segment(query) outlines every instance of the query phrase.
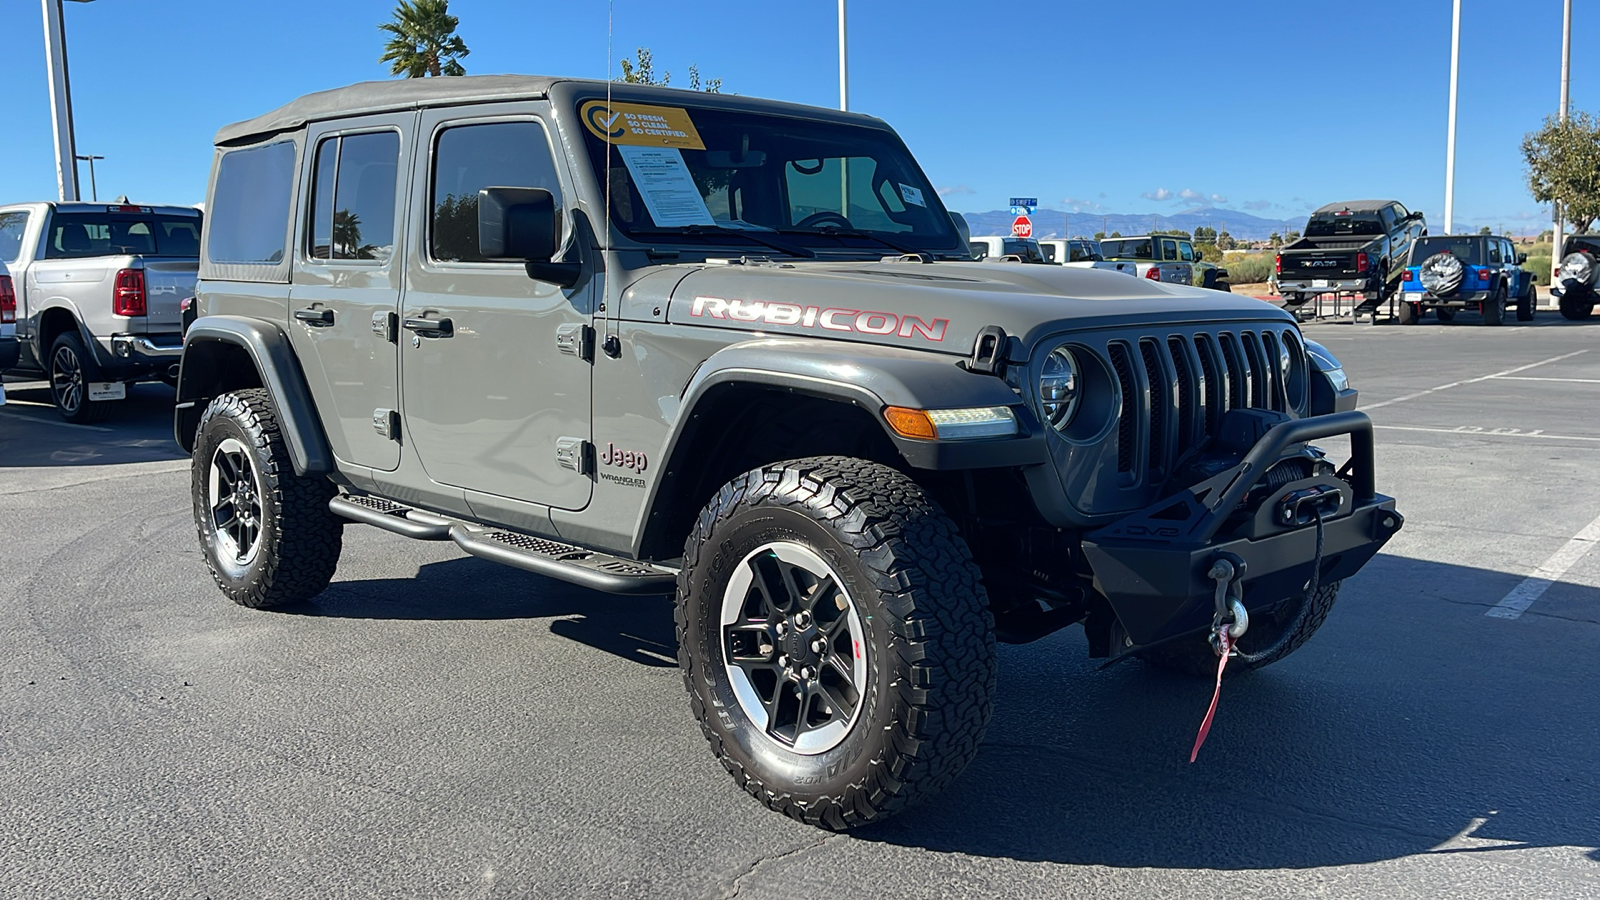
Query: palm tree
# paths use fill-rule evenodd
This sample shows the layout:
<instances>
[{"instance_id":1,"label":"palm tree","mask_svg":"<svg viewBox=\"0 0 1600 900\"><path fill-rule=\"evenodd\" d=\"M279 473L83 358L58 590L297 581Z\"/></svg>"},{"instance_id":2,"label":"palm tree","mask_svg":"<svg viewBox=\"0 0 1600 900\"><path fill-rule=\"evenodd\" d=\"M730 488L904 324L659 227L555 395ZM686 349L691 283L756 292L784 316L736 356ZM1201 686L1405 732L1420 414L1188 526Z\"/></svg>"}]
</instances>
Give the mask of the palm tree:
<instances>
[{"instance_id":1,"label":"palm tree","mask_svg":"<svg viewBox=\"0 0 1600 900\"><path fill-rule=\"evenodd\" d=\"M391 74L414 78L445 75L458 77L466 72L457 59L470 53L460 36L455 33L460 20L448 13L448 0L398 0L393 21L377 26L392 35L379 62L391 62Z\"/></svg>"}]
</instances>

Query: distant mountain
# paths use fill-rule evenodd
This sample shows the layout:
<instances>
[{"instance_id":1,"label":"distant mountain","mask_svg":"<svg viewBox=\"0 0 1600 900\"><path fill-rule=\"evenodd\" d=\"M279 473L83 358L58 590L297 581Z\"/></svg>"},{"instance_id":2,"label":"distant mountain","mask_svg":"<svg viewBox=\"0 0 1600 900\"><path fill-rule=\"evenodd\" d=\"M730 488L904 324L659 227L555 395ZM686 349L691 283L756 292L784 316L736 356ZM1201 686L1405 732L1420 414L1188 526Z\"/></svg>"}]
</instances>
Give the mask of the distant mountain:
<instances>
[{"instance_id":1,"label":"distant mountain","mask_svg":"<svg viewBox=\"0 0 1600 900\"><path fill-rule=\"evenodd\" d=\"M1248 213L1211 207L1200 207L1169 215L1153 214L1138 215L1075 213L1041 208L1032 217L1035 238L1059 238L1065 236L1090 236L1099 231L1119 232L1125 235L1142 234L1155 230L1179 229L1191 232L1199 226L1211 227L1242 240L1265 240L1274 232L1281 234L1304 229L1305 216L1278 220L1263 218ZM1014 216L1006 209L984 212L963 212L974 236L1009 234ZM1063 233L1070 228L1070 235Z\"/></svg>"}]
</instances>

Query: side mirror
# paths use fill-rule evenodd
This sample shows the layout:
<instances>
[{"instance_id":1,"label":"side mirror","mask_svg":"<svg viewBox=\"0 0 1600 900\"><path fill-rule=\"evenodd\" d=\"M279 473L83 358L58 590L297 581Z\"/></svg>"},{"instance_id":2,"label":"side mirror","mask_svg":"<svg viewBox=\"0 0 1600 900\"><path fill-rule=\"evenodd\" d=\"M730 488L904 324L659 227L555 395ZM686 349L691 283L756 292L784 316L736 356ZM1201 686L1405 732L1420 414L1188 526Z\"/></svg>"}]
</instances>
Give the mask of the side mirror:
<instances>
[{"instance_id":1,"label":"side mirror","mask_svg":"<svg viewBox=\"0 0 1600 900\"><path fill-rule=\"evenodd\" d=\"M1204 257L1202 251L1195 250L1193 255L1196 262L1203 261Z\"/></svg>"},{"instance_id":2,"label":"side mirror","mask_svg":"<svg viewBox=\"0 0 1600 900\"><path fill-rule=\"evenodd\" d=\"M1526 263L1528 257L1526 253L1521 253L1519 252L1516 257L1516 264L1520 266Z\"/></svg>"},{"instance_id":3,"label":"side mirror","mask_svg":"<svg viewBox=\"0 0 1600 900\"><path fill-rule=\"evenodd\" d=\"M560 215L556 209L553 195L547 190L535 188L489 187L479 191L477 209L480 255L487 259L544 262L552 260L560 246Z\"/></svg>"}]
</instances>

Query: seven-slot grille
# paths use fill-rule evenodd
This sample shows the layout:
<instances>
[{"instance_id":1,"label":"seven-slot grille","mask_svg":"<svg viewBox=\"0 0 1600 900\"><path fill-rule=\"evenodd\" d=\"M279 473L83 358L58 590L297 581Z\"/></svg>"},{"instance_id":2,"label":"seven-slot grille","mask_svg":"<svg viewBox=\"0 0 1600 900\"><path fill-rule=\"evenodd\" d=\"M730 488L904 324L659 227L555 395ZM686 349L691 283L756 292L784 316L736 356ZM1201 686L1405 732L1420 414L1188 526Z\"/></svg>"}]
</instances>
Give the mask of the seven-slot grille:
<instances>
[{"instance_id":1,"label":"seven-slot grille","mask_svg":"<svg viewBox=\"0 0 1600 900\"><path fill-rule=\"evenodd\" d=\"M1295 413L1303 412L1305 353L1293 330L1251 330L1241 329L1111 341L1106 349L1112 372L1118 383L1121 397L1117 427L1118 470L1135 482L1155 483L1165 478L1184 455L1217 432L1223 413L1236 408L1253 408ZM1287 349L1290 363L1287 377L1280 367L1280 349Z\"/></svg>"}]
</instances>

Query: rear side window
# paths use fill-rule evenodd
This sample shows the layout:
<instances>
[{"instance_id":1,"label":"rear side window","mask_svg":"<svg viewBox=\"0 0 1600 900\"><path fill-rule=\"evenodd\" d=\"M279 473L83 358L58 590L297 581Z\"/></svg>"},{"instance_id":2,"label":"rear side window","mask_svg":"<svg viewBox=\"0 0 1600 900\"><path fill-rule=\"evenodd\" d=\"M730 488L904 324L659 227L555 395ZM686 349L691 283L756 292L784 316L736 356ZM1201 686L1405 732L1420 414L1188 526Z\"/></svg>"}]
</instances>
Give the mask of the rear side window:
<instances>
[{"instance_id":1,"label":"rear side window","mask_svg":"<svg viewBox=\"0 0 1600 900\"><path fill-rule=\"evenodd\" d=\"M394 131L326 138L318 146L315 159L315 179L311 217L309 255L314 259L387 261L392 255L395 242L395 207L400 136Z\"/></svg>"},{"instance_id":2,"label":"rear side window","mask_svg":"<svg viewBox=\"0 0 1600 900\"><path fill-rule=\"evenodd\" d=\"M285 259L295 165L295 146L290 140L268 145L226 152L219 162L209 215L207 260L219 264L276 265Z\"/></svg>"},{"instance_id":3,"label":"rear side window","mask_svg":"<svg viewBox=\"0 0 1600 900\"><path fill-rule=\"evenodd\" d=\"M478 262L487 260L479 253L477 209L479 191L487 187L543 188L554 194L557 209L562 209L561 188L543 126L536 122L502 122L451 127L441 132L437 140L432 177L430 237L431 256L436 260Z\"/></svg>"},{"instance_id":4,"label":"rear side window","mask_svg":"<svg viewBox=\"0 0 1600 900\"><path fill-rule=\"evenodd\" d=\"M1499 241L1488 241L1488 262L1491 264L1498 264L1502 262L1501 247Z\"/></svg>"},{"instance_id":5,"label":"rear side window","mask_svg":"<svg viewBox=\"0 0 1600 900\"><path fill-rule=\"evenodd\" d=\"M24 232L28 219L28 213L20 211L0 213L0 262L10 264L15 262L20 258Z\"/></svg>"},{"instance_id":6,"label":"rear side window","mask_svg":"<svg viewBox=\"0 0 1600 900\"><path fill-rule=\"evenodd\" d=\"M1101 242L1102 253L1108 258L1119 259L1155 259L1151 242L1148 238L1139 240L1107 240Z\"/></svg>"},{"instance_id":7,"label":"rear side window","mask_svg":"<svg viewBox=\"0 0 1600 900\"><path fill-rule=\"evenodd\" d=\"M166 216L132 213L75 213L57 213L51 217L45 237L44 257L52 259L64 259L135 254L156 257L194 257L198 255L200 218L196 216Z\"/></svg>"},{"instance_id":8,"label":"rear side window","mask_svg":"<svg viewBox=\"0 0 1600 900\"><path fill-rule=\"evenodd\" d=\"M1165 239L1160 242L1162 254L1161 258L1165 261L1176 261L1178 258L1176 241Z\"/></svg>"}]
</instances>

